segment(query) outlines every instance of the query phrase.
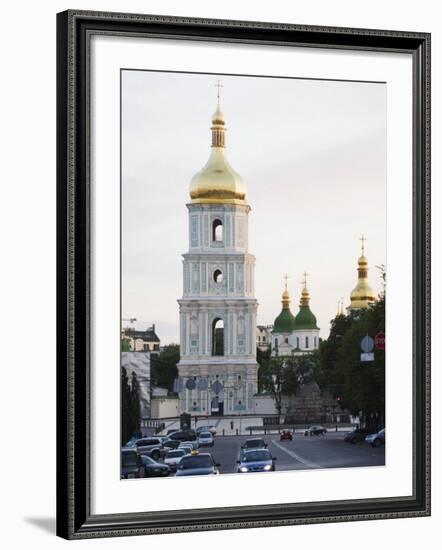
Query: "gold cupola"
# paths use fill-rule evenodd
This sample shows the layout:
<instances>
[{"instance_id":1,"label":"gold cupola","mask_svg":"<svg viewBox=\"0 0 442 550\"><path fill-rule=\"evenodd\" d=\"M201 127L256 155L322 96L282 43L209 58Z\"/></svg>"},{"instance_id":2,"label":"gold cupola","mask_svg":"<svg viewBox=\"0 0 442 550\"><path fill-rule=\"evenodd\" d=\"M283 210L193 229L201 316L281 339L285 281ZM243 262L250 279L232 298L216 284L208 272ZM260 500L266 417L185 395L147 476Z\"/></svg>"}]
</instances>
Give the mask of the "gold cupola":
<instances>
[{"instance_id":1,"label":"gold cupola","mask_svg":"<svg viewBox=\"0 0 442 550\"><path fill-rule=\"evenodd\" d=\"M277 317L274 322L273 333L281 334L284 333L290 333L294 330L295 322L295 318L290 309L291 298L287 286L287 280L289 276L285 275L285 288L282 294L282 308L281 312Z\"/></svg>"},{"instance_id":2,"label":"gold cupola","mask_svg":"<svg viewBox=\"0 0 442 550\"><path fill-rule=\"evenodd\" d=\"M228 162L225 154L226 134L225 119L220 107L220 98L219 91L222 86L218 81L217 107L215 112L212 117L212 125L211 127L212 139L211 151L206 165L192 178L190 186L190 195L192 203L209 204L245 204L246 190L245 185L240 175L235 172Z\"/></svg>"},{"instance_id":3,"label":"gold cupola","mask_svg":"<svg viewBox=\"0 0 442 550\"><path fill-rule=\"evenodd\" d=\"M362 253L358 260L358 281L356 286L350 295L350 304L349 309L351 310L364 309L369 307L369 306L377 301L377 295L370 286L368 282L368 261L365 255L365 237L361 236L361 249Z\"/></svg>"}]
</instances>

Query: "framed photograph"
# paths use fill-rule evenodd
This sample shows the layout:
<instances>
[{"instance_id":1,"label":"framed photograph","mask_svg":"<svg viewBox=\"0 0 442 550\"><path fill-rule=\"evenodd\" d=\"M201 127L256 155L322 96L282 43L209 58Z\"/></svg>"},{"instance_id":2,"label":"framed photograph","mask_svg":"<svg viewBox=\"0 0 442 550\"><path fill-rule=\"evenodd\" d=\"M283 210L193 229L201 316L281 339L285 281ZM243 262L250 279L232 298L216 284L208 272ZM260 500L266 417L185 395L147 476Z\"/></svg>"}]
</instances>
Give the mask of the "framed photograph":
<instances>
[{"instance_id":1,"label":"framed photograph","mask_svg":"<svg viewBox=\"0 0 442 550\"><path fill-rule=\"evenodd\" d=\"M57 409L57 534L70 539L424 516L430 514L430 37L429 33L323 27L68 10L57 15L58 332Z\"/></svg>"}]
</instances>

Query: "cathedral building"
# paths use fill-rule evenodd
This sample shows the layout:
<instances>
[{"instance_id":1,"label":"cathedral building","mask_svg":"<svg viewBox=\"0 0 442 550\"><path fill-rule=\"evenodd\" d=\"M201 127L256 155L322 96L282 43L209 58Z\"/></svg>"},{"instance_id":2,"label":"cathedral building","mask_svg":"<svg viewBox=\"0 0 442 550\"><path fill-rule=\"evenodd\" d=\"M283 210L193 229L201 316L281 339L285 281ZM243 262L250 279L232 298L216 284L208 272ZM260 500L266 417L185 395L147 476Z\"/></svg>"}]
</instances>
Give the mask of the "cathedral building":
<instances>
[{"instance_id":1,"label":"cathedral building","mask_svg":"<svg viewBox=\"0 0 442 550\"><path fill-rule=\"evenodd\" d=\"M353 290L350 295L350 304L347 308L347 313L356 312L361 309L366 309L377 301L377 296L373 289L370 286L368 280L368 261L365 255L365 237L361 236L361 255L358 260L358 279L356 287Z\"/></svg>"},{"instance_id":2,"label":"cathedral building","mask_svg":"<svg viewBox=\"0 0 442 550\"><path fill-rule=\"evenodd\" d=\"M229 164L226 157L226 130L225 119L220 107L218 87L218 103L211 122L212 143L209 158L206 164L193 178L190 185L190 201L187 205L189 220L189 251L183 255L183 295L179 301L181 358L178 365L179 379L180 412L186 412L196 416L208 414L245 414L254 412L254 395L257 391L256 332L257 301L254 295L254 279L255 257L248 252L248 216L251 209L246 200L246 188L242 179Z\"/></svg>"},{"instance_id":3,"label":"cathedral building","mask_svg":"<svg viewBox=\"0 0 442 550\"><path fill-rule=\"evenodd\" d=\"M310 296L307 286L306 273L304 273L303 289L302 289L298 313L295 317L290 310L291 299L287 287L287 276L286 281L285 289L282 295L282 310L275 320L272 335L272 356L304 355L313 351L319 347L319 330L316 319L310 308Z\"/></svg>"}]
</instances>

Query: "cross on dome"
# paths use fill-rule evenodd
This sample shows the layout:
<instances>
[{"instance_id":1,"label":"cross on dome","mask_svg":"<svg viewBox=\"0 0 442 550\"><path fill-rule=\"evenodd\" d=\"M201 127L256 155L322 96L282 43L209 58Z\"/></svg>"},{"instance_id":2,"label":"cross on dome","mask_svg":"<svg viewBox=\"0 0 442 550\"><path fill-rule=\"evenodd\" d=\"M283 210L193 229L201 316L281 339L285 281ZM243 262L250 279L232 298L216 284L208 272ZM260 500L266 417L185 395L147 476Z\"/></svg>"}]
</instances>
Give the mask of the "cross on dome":
<instances>
[{"instance_id":1,"label":"cross on dome","mask_svg":"<svg viewBox=\"0 0 442 550\"><path fill-rule=\"evenodd\" d=\"M217 91L217 96L218 104L219 106L220 96L220 90L223 86L220 82L220 80L218 80L216 84L214 86L218 88Z\"/></svg>"},{"instance_id":2,"label":"cross on dome","mask_svg":"<svg viewBox=\"0 0 442 550\"><path fill-rule=\"evenodd\" d=\"M366 239L364 235L362 235L360 239L361 243L362 256L364 255L365 249L365 241Z\"/></svg>"},{"instance_id":3,"label":"cross on dome","mask_svg":"<svg viewBox=\"0 0 442 550\"><path fill-rule=\"evenodd\" d=\"M302 283L304 287L305 290L307 287L307 277L309 274L305 271L304 270Z\"/></svg>"}]
</instances>

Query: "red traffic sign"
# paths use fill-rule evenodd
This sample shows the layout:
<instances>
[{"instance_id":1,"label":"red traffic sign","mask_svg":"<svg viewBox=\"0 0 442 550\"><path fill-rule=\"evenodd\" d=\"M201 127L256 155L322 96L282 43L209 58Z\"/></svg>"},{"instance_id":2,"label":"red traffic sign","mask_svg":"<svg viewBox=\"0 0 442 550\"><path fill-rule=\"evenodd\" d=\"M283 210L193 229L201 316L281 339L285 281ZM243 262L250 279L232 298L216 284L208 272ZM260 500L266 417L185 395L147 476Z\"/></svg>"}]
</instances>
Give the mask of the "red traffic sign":
<instances>
[{"instance_id":1,"label":"red traffic sign","mask_svg":"<svg viewBox=\"0 0 442 550\"><path fill-rule=\"evenodd\" d=\"M375 348L378 350L384 350L385 348L385 336L384 332L380 332L375 335Z\"/></svg>"}]
</instances>

